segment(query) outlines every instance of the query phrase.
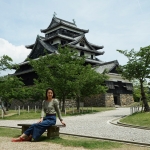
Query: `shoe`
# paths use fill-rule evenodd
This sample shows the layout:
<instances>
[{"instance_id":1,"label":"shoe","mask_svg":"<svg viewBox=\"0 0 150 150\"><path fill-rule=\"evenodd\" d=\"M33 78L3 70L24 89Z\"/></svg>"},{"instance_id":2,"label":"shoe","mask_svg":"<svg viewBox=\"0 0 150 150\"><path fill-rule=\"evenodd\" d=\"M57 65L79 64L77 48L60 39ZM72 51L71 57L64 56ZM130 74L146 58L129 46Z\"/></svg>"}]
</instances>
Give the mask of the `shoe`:
<instances>
[{"instance_id":1,"label":"shoe","mask_svg":"<svg viewBox=\"0 0 150 150\"><path fill-rule=\"evenodd\" d=\"M32 141L32 137L28 137L29 138L23 140L27 141Z\"/></svg>"},{"instance_id":2,"label":"shoe","mask_svg":"<svg viewBox=\"0 0 150 150\"><path fill-rule=\"evenodd\" d=\"M21 137L17 138L19 139L12 139L11 142L20 142L27 141L27 140Z\"/></svg>"}]
</instances>

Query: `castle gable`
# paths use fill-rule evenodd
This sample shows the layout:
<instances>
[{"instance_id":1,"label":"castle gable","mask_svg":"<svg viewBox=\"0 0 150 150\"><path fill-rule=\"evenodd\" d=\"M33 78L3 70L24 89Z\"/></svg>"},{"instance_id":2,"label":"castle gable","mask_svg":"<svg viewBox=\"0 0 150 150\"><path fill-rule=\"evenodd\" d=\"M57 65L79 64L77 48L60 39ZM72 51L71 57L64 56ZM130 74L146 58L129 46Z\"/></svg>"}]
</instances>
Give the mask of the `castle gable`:
<instances>
[{"instance_id":1,"label":"castle gable","mask_svg":"<svg viewBox=\"0 0 150 150\"><path fill-rule=\"evenodd\" d=\"M47 52L47 54L54 53L57 49L49 43L44 41L43 42L43 38L42 40L39 36L37 36L36 41L29 55L28 54L28 58L33 59L35 59L41 56L44 56Z\"/></svg>"}]
</instances>

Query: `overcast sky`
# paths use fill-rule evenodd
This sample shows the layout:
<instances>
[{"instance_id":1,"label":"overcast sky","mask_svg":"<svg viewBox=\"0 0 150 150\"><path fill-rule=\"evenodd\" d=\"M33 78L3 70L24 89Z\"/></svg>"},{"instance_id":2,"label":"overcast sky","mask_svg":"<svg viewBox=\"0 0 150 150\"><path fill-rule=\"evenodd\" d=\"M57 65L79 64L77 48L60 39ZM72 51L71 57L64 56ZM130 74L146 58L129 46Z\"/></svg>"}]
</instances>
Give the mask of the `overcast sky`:
<instances>
[{"instance_id":1,"label":"overcast sky","mask_svg":"<svg viewBox=\"0 0 150 150\"><path fill-rule=\"evenodd\" d=\"M150 45L150 0L75 0L10 0L0 0L0 56L4 55L4 54L9 56L12 58L14 63L20 63L24 61L27 56L30 52L30 50L25 48L25 45L29 45L34 43L37 35L45 36L39 30L47 28L50 23L53 16L54 12L56 12L56 17L72 22L73 18L75 21L78 28L85 29L89 29L89 33L86 34L87 40L92 43L98 45L103 45L104 47L102 51L105 51L104 55L97 57L103 61L108 61L117 60L122 65L126 64L127 60L123 55L116 51L118 49L125 50L129 50L133 49L138 50L142 47ZM2 76L5 73L1 73Z\"/></svg>"}]
</instances>

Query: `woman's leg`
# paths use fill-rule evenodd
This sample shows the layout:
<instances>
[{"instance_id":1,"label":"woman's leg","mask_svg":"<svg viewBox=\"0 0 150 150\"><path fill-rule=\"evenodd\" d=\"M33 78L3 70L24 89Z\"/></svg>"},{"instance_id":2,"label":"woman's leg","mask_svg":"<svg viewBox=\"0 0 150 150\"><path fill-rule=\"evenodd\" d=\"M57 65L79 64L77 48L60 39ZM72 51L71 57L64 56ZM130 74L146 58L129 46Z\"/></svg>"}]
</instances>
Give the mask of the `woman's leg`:
<instances>
[{"instance_id":1,"label":"woman's leg","mask_svg":"<svg viewBox=\"0 0 150 150\"><path fill-rule=\"evenodd\" d=\"M31 140L33 138L34 140L38 140L39 137L44 133L47 128L48 127L56 124L56 116L50 116L52 117L47 117L40 123L36 123L31 125L20 137L13 139L12 138L12 142L27 141Z\"/></svg>"},{"instance_id":2,"label":"woman's leg","mask_svg":"<svg viewBox=\"0 0 150 150\"><path fill-rule=\"evenodd\" d=\"M32 138L35 140L38 140L39 138L45 131L48 127L56 124L56 116L52 116L50 117L46 117L41 123L37 123L34 127L32 134Z\"/></svg>"},{"instance_id":3,"label":"woman's leg","mask_svg":"<svg viewBox=\"0 0 150 150\"><path fill-rule=\"evenodd\" d=\"M26 140L27 141L31 141L32 137L32 135L27 135L23 133L20 137Z\"/></svg>"},{"instance_id":4,"label":"woman's leg","mask_svg":"<svg viewBox=\"0 0 150 150\"><path fill-rule=\"evenodd\" d=\"M20 137L16 138L14 138L13 137L12 142L16 142L27 141L31 141L32 137L32 135L27 136L27 135L23 133Z\"/></svg>"},{"instance_id":5,"label":"woman's leg","mask_svg":"<svg viewBox=\"0 0 150 150\"><path fill-rule=\"evenodd\" d=\"M13 138L12 141L13 142L27 141L31 141L32 137L32 133L35 125L37 123L33 124L21 135L21 136L17 138Z\"/></svg>"}]
</instances>

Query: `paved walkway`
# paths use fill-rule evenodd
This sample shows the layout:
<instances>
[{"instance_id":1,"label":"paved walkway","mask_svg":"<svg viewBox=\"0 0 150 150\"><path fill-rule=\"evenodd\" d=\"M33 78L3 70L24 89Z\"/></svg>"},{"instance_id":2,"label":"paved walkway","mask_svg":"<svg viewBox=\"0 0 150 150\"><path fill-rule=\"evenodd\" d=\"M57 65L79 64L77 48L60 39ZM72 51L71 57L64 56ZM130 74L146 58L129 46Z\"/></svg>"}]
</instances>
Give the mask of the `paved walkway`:
<instances>
[{"instance_id":1,"label":"paved walkway","mask_svg":"<svg viewBox=\"0 0 150 150\"><path fill-rule=\"evenodd\" d=\"M64 120L65 121L67 125L66 128L60 128L60 132L63 133L73 134L80 135L97 137L102 138L106 138L119 140L144 143L150 144L150 130L147 130L134 128L119 126L112 124L109 122L115 119L119 118L125 115L129 115L130 113L130 108L116 108L116 110L101 112L93 114L81 115L79 116L65 117ZM20 123L33 123L37 121L38 120L3 120L5 121L0 121L0 126L5 126L18 127L17 124ZM60 124L59 120L57 120L57 124Z\"/></svg>"}]
</instances>

